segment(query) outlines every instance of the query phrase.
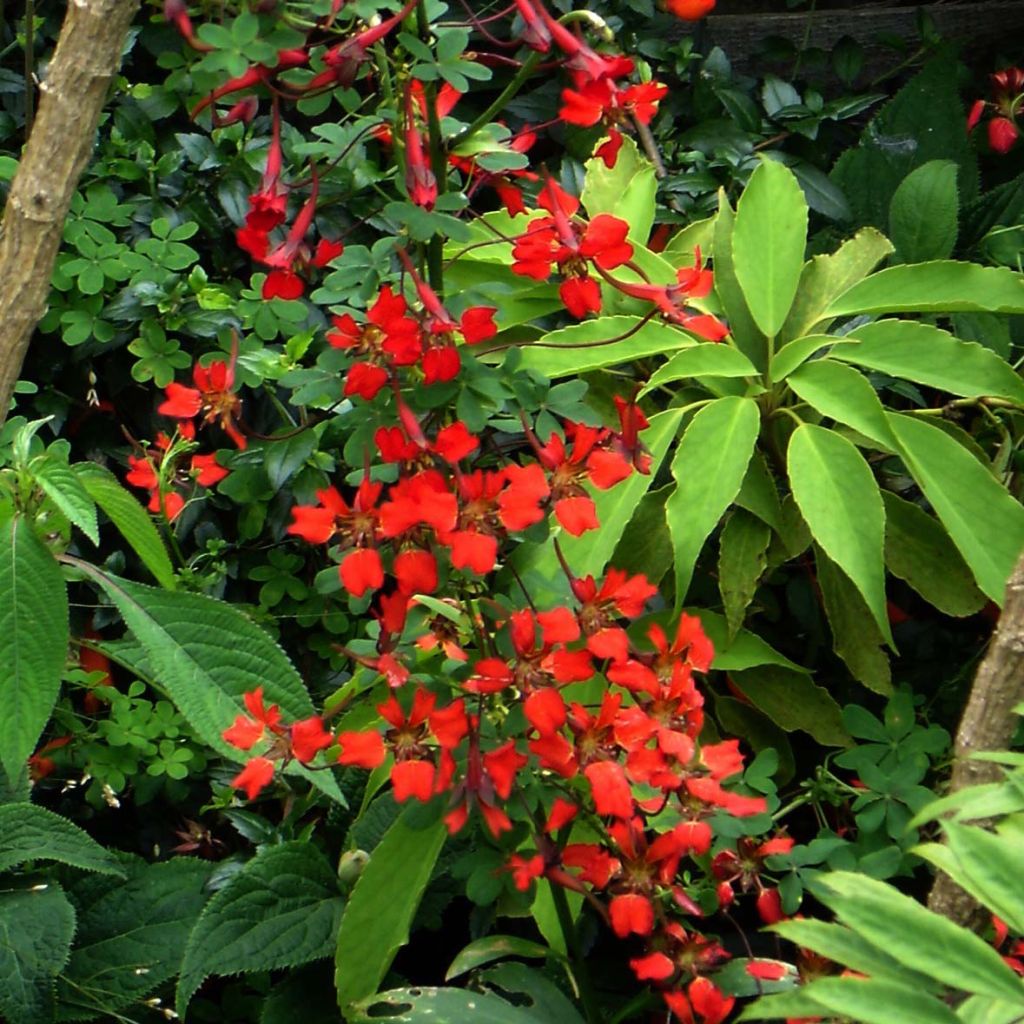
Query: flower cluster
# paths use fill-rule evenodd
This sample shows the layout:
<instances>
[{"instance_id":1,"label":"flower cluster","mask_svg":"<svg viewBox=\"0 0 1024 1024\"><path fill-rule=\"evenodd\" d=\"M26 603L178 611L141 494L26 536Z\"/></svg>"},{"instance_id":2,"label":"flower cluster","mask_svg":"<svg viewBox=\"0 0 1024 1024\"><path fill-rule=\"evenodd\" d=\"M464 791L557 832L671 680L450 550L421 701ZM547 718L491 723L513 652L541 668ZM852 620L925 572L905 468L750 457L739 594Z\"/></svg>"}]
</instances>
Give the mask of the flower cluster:
<instances>
[{"instance_id":1,"label":"flower cluster","mask_svg":"<svg viewBox=\"0 0 1024 1024\"><path fill-rule=\"evenodd\" d=\"M991 100L978 99L973 105L968 116L967 131L972 132L987 112L992 111L987 123L987 137L992 150L1000 154L1008 153L1016 143L1020 135L1017 119L1024 101L1024 70L1016 67L1009 67L990 75L991 89Z\"/></svg>"}]
</instances>

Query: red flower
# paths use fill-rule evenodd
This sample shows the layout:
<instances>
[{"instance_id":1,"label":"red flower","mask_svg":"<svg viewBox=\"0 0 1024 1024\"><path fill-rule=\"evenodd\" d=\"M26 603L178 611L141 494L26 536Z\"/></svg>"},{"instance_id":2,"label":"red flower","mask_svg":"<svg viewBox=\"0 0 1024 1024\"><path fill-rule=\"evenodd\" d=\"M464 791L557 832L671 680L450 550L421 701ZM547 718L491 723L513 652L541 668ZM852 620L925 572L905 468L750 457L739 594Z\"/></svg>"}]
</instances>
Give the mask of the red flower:
<instances>
[{"instance_id":1,"label":"red flower","mask_svg":"<svg viewBox=\"0 0 1024 1024\"><path fill-rule=\"evenodd\" d=\"M217 360L205 367L195 363L193 370L194 389L172 381L165 389L166 399L158 408L159 413L182 421L182 430L191 429L193 418L202 413L204 423L218 422L239 448L244 450L247 445L246 439L237 428L236 421L241 411L241 401L233 391L235 362L237 357L237 347L227 363Z\"/></svg>"},{"instance_id":2,"label":"red flower","mask_svg":"<svg viewBox=\"0 0 1024 1024\"><path fill-rule=\"evenodd\" d=\"M244 789L249 800L253 800L273 779L275 768L274 762L264 757L257 757L249 760L241 771L231 781L230 785L235 788Z\"/></svg>"},{"instance_id":3,"label":"red flower","mask_svg":"<svg viewBox=\"0 0 1024 1024\"><path fill-rule=\"evenodd\" d=\"M735 997L726 997L708 978L698 977L691 982L685 994L680 991L663 993L663 998L675 1016L685 1024L722 1024L730 1013L735 1003Z\"/></svg>"},{"instance_id":4,"label":"red flower","mask_svg":"<svg viewBox=\"0 0 1024 1024\"><path fill-rule=\"evenodd\" d=\"M223 730L222 737L226 742L242 750L250 750L268 731L277 735L283 735L285 731L280 725L281 714L277 705L272 705L268 708L264 708L262 687L258 687L253 691L243 694L243 701L250 715L238 715L230 728Z\"/></svg>"},{"instance_id":5,"label":"red flower","mask_svg":"<svg viewBox=\"0 0 1024 1024\"><path fill-rule=\"evenodd\" d=\"M684 21L699 21L714 10L716 0L665 0L667 10Z\"/></svg>"}]
</instances>

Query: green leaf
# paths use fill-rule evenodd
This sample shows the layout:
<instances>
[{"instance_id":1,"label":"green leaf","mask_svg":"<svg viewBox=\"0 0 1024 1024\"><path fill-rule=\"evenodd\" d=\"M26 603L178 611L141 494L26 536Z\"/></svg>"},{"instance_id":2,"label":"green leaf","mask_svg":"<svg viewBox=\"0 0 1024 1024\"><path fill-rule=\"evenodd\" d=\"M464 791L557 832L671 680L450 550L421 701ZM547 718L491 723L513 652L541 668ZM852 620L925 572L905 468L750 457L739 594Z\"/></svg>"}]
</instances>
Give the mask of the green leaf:
<instances>
[{"instance_id":1,"label":"green leaf","mask_svg":"<svg viewBox=\"0 0 1024 1024\"><path fill-rule=\"evenodd\" d=\"M135 497L121 485L109 471L94 463L84 462L74 464L74 470L88 494L104 512L163 588L173 589L175 585L174 571L163 542L150 517Z\"/></svg>"},{"instance_id":2,"label":"green leaf","mask_svg":"<svg viewBox=\"0 0 1024 1024\"><path fill-rule=\"evenodd\" d=\"M889 492L882 491L886 516L885 541L885 558L888 571L906 582L927 601L945 614L958 617L966 617L979 611L987 599L975 584L968 566L939 522L920 507Z\"/></svg>"},{"instance_id":3,"label":"green leaf","mask_svg":"<svg viewBox=\"0 0 1024 1024\"><path fill-rule=\"evenodd\" d=\"M872 471L854 445L833 431L805 423L793 432L788 449L787 460L793 496L813 536L832 560L836 562L861 593L882 635L891 644L886 605L883 552L884 532L884 508Z\"/></svg>"},{"instance_id":4,"label":"green leaf","mask_svg":"<svg viewBox=\"0 0 1024 1024\"><path fill-rule=\"evenodd\" d=\"M756 376L757 370L741 352L726 345L700 344L679 352L655 372L640 393L642 395L665 383L683 379L705 376L741 377Z\"/></svg>"},{"instance_id":5,"label":"green leaf","mask_svg":"<svg viewBox=\"0 0 1024 1024\"><path fill-rule=\"evenodd\" d=\"M868 227L862 229L844 243L832 254L814 256L804 267L795 299L782 330L783 339L797 339L807 334L824 319L824 314L831 302L869 274L894 249L888 239L874 228ZM777 375L776 365L787 345L772 358L772 378L779 381L784 375Z\"/></svg>"},{"instance_id":6,"label":"green leaf","mask_svg":"<svg viewBox=\"0 0 1024 1024\"><path fill-rule=\"evenodd\" d=\"M47 495L67 518L70 522L79 527L96 546L99 542L98 527L95 502L83 486L75 472L66 464L54 458L47 458L36 467L33 467L35 480Z\"/></svg>"},{"instance_id":7,"label":"green leaf","mask_svg":"<svg viewBox=\"0 0 1024 1024\"><path fill-rule=\"evenodd\" d=\"M241 709L243 695L262 686L266 704L278 704L286 721L307 718L314 713L313 705L293 664L268 634L230 604L203 595L165 591L129 582L91 567L84 571L105 590L142 648L156 682L164 690L205 743L232 760L240 760L239 750L226 743L221 735ZM311 771L293 761L286 770L303 776L331 797L340 801L341 795L331 774Z\"/></svg>"},{"instance_id":8,"label":"green leaf","mask_svg":"<svg viewBox=\"0 0 1024 1024\"><path fill-rule=\"evenodd\" d=\"M713 981L719 989L728 995L743 997L747 998L792 989L797 985L799 980L796 968L791 964L778 960L759 957L744 957L731 960L724 968L714 972ZM747 969L755 965L767 965L784 972L782 978L772 979L764 979L753 976Z\"/></svg>"},{"instance_id":9,"label":"green leaf","mask_svg":"<svg viewBox=\"0 0 1024 1024\"><path fill-rule=\"evenodd\" d=\"M744 621L746 610L752 600L758 584L767 564L766 553L771 537L770 527L752 514L738 508L729 518L721 533L718 568L719 586L730 639L734 638Z\"/></svg>"},{"instance_id":10,"label":"green leaf","mask_svg":"<svg viewBox=\"0 0 1024 1024\"><path fill-rule=\"evenodd\" d=\"M834 649L847 666L853 676L874 692L887 695L892 693L891 673L889 660L883 648L886 640L859 591L844 573L819 548L816 560L817 578L833 638Z\"/></svg>"},{"instance_id":11,"label":"green leaf","mask_svg":"<svg viewBox=\"0 0 1024 1024\"><path fill-rule=\"evenodd\" d=\"M1024 276L1004 267L985 267L960 261L935 261L929 263L901 265L885 269L868 277L845 292L831 303L824 314L828 317L905 312L989 312L1024 313Z\"/></svg>"},{"instance_id":12,"label":"green leaf","mask_svg":"<svg viewBox=\"0 0 1024 1024\"><path fill-rule=\"evenodd\" d=\"M178 973L187 937L206 900L204 888L214 865L196 858L180 857L168 862L147 865L141 859L125 858L123 864L129 879L116 885L94 875L78 880L70 891L79 910L77 939L69 961L58 982L59 1017L63 1020L87 1020L116 1011L142 999Z\"/></svg>"},{"instance_id":13,"label":"green leaf","mask_svg":"<svg viewBox=\"0 0 1024 1024\"><path fill-rule=\"evenodd\" d=\"M824 688L817 686L807 674L793 671L777 666L768 665L743 671L732 671L730 678L749 700L785 731L802 730L824 746L844 746L850 743L850 737L843 725L841 708Z\"/></svg>"},{"instance_id":14,"label":"green leaf","mask_svg":"<svg viewBox=\"0 0 1024 1024\"><path fill-rule=\"evenodd\" d=\"M971 996L957 1007L958 1020L963 1024L1019 1024L1021 1015L1020 1005L1001 1000L994 1000L987 997L977 996Z\"/></svg>"},{"instance_id":15,"label":"green leaf","mask_svg":"<svg viewBox=\"0 0 1024 1024\"><path fill-rule=\"evenodd\" d=\"M994 352L974 342L965 342L932 325L890 318L854 329L850 337L832 348L832 357L965 397L994 396L1007 398L1024 404L1024 382L1016 372Z\"/></svg>"},{"instance_id":16,"label":"green leaf","mask_svg":"<svg viewBox=\"0 0 1024 1024\"><path fill-rule=\"evenodd\" d=\"M760 451L755 450L735 502L739 506L751 512L778 532L782 530L782 507L775 482Z\"/></svg>"},{"instance_id":17,"label":"green leaf","mask_svg":"<svg viewBox=\"0 0 1024 1024\"><path fill-rule=\"evenodd\" d=\"M760 426L759 409L752 400L726 396L714 401L699 410L688 425L677 447L670 471L678 486L666 503L666 514L675 555L676 606L681 605L689 585L697 558L706 540L738 493L752 455Z\"/></svg>"},{"instance_id":18,"label":"green leaf","mask_svg":"<svg viewBox=\"0 0 1024 1024\"><path fill-rule=\"evenodd\" d=\"M896 250L896 261L903 263L917 263L929 260L948 259L953 252L958 232L959 198L957 187L957 166L952 160L932 160L915 169L903 180L893 196L889 211L889 233Z\"/></svg>"},{"instance_id":19,"label":"green leaf","mask_svg":"<svg viewBox=\"0 0 1024 1024\"><path fill-rule=\"evenodd\" d=\"M560 1024L585 1024L571 1001L552 981L537 969L517 962L508 961L481 973L480 982L489 990L495 990L531 1016L539 1024L548 1024L556 1021Z\"/></svg>"},{"instance_id":20,"label":"green leaf","mask_svg":"<svg viewBox=\"0 0 1024 1024\"><path fill-rule=\"evenodd\" d=\"M934 509L970 568L979 587L997 604L1002 605L1005 584L1024 546L1024 509L967 450L940 429L907 415L889 414L890 423L900 444L901 453L909 471Z\"/></svg>"},{"instance_id":21,"label":"green leaf","mask_svg":"<svg viewBox=\"0 0 1024 1024\"><path fill-rule=\"evenodd\" d=\"M739 1016L738 1022L752 1021L758 1024L767 1019L819 1017L826 1012L827 1008L813 1000L806 992L807 986L801 986L800 988L767 996L747 1006Z\"/></svg>"},{"instance_id":22,"label":"green leaf","mask_svg":"<svg viewBox=\"0 0 1024 1024\"><path fill-rule=\"evenodd\" d=\"M306 430L293 436L281 439L271 438L266 444L263 465L271 485L277 492L299 470L316 449L318 444L317 434L312 430Z\"/></svg>"},{"instance_id":23,"label":"green leaf","mask_svg":"<svg viewBox=\"0 0 1024 1024\"><path fill-rule=\"evenodd\" d=\"M895 448L896 442L885 416L885 411L874 389L861 373L848 366L825 358L803 364L787 377L787 383L797 395L824 416L849 426L886 449Z\"/></svg>"},{"instance_id":24,"label":"green leaf","mask_svg":"<svg viewBox=\"0 0 1024 1024\"><path fill-rule=\"evenodd\" d=\"M541 340L521 347L523 368L532 369L552 379L578 374L585 371L612 366L697 345L697 338L680 329L658 320L643 321L640 316L607 316L585 321L547 334Z\"/></svg>"},{"instance_id":25,"label":"green leaf","mask_svg":"<svg viewBox=\"0 0 1024 1024\"><path fill-rule=\"evenodd\" d=\"M777 753L779 765L772 777L779 786L787 784L795 776L795 761L791 745L786 733L753 705L733 698L716 695L714 699L715 717L726 735L742 736L756 754L766 749Z\"/></svg>"},{"instance_id":26,"label":"green leaf","mask_svg":"<svg viewBox=\"0 0 1024 1024\"><path fill-rule=\"evenodd\" d=\"M631 574L642 573L656 586L672 565L672 544L665 516L665 505L667 498L673 489L672 485L667 485L643 495L623 532L610 559L610 564Z\"/></svg>"},{"instance_id":27,"label":"green leaf","mask_svg":"<svg viewBox=\"0 0 1024 1024\"><path fill-rule=\"evenodd\" d=\"M630 225L629 237L642 244L646 243L651 231L656 210L657 182L653 165L641 155L632 139L623 136L623 144L613 167L609 169L601 158L594 157L587 161L583 190L580 197L582 205L591 219L600 213L609 213L626 222Z\"/></svg>"},{"instance_id":28,"label":"green leaf","mask_svg":"<svg viewBox=\"0 0 1024 1024\"><path fill-rule=\"evenodd\" d=\"M551 1024L551 1021L542 1021L528 1010L513 1005L488 992L482 993L450 988L437 988L421 986L415 988L395 989L361 1001L352 1006L345 1015L349 1024L444 1024L467 1024L476 1020L488 1024Z\"/></svg>"},{"instance_id":29,"label":"green leaf","mask_svg":"<svg viewBox=\"0 0 1024 1024\"><path fill-rule=\"evenodd\" d=\"M813 982L805 988L806 995L817 1003L843 1016L869 1024L907 1024L912 1021L916 1024L960 1024L955 1013L937 997L928 995L913 987L891 981L872 978L862 979L853 978L845 979L825 978Z\"/></svg>"},{"instance_id":30,"label":"green leaf","mask_svg":"<svg viewBox=\"0 0 1024 1024\"><path fill-rule=\"evenodd\" d=\"M86 870L123 876L124 872L114 857L86 833L66 819L40 806L29 804L7 804L0 807L0 872L30 861L41 860L56 861Z\"/></svg>"},{"instance_id":31,"label":"green leaf","mask_svg":"<svg viewBox=\"0 0 1024 1024\"><path fill-rule=\"evenodd\" d=\"M835 912L841 921L881 950L898 949L901 961L911 968L948 985L970 992L1006 999L1024 1004L1024 984L1003 961L999 954L975 934L925 907L886 884L863 875L847 872L832 872L818 877L813 886L816 895Z\"/></svg>"},{"instance_id":32,"label":"green leaf","mask_svg":"<svg viewBox=\"0 0 1024 1024\"><path fill-rule=\"evenodd\" d=\"M49 551L36 535L31 524L19 516L0 524L0 662L4 667L0 680L0 761L7 775L13 778L21 770L49 719L58 695L69 642L68 602L65 584L60 568Z\"/></svg>"},{"instance_id":33,"label":"green leaf","mask_svg":"<svg viewBox=\"0 0 1024 1024\"><path fill-rule=\"evenodd\" d=\"M471 942L460 951L453 961L445 975L445 981L449 981L465 973L497 960L509 957L538 958L542 959L555 954L548 946L515 936L503 935L489 935Z\"/></svg>"},{"instance_id":34,"label":"green leaf","mask_svg":"<svg viewBox=\"0 0 1024 1024\"><path fill-rule=\"evenodd\" d=\"M188 938L176 994L176 1011L183 1017L190 999L206 977L295 967L330 955L344 906L335 871L316 847L302 840L262 848L207 904Z\"/></svg>"},{"instance_id":35,"label":"green leaf","mask_svg":"<svg viewBox=\"0 0 1024 1024\"><path fill-rule=\"evenodd\" d=\"M722 671L737 671L763 665L775 665L797 672L807 672L808 670L790 660L773 648L760 637L745 629L740 629L734 638L728 638L726 616L703 609L689 608L688 612L700 618L704 629L715 649L712 667Z\"/></svg>"},{"instance_id":36,"label":"green leaf","mask_svg":"<svg viewBox=\"0 0 1024 1024\"><path fill-rule=\"evenodd\" d=\"M54 1019L54 980L66 962L75 927L75 911L60 887L52 884L42 891L0 891L0 1015L7 1024L43 1024Z\"/></svg>"},{"instance_id":37,"label":"green leaf","mask_svg":"<svg viewBox=\"0 0 1024 1024\"><path fill-rule=\"evenodd\" d=\"M409 929L447 834L443 821L439 820L425 829L416 830L410 824L413 807L392 825L376 848L353 890L338 934L335 981L339 1006L350 1021L362 1019L349 1013L350 1004L366 999L376 991L399 949L408 941Z\"/></svg>"},{"instance_id":38,"label":"green leaf","mask_svg":"<svg viewBox=\"0 0 1024 1024\"><path fill-rule=\"evenodd\" d=\"M754 320L766 336L773 337L779 332L789 313L796 293L804 262L808 214L806 200L798 182L790 170L776 160L764 159L752 175L738 203L732 241L732 253L736 275Z\"/></svg>"},{"instance_id":39,"label":"green leaf","mask_svg":"<svg viewBox=\"0 0 1024 1024\"><path fill-rule=\"evenodd\" d=\"M772 357L770 377L773 383L779 383L818 352L831 347L837 339L828 335L808 335L789 342Z\"/></svg>"},{"instance_id":40,"label":"green leaf","mask_svg":"<svg viewBox=\"0 0 1024 1024\"><path fill-rule=\"evenodd\" d=\"M719 206L714 226L714 288L727 319L732 337L740 351L762 372L767 368L768 360L767 340L752 316L734 266L734 236L735 216L723 189L719 189Z\"/></svg>"}]
</instances>

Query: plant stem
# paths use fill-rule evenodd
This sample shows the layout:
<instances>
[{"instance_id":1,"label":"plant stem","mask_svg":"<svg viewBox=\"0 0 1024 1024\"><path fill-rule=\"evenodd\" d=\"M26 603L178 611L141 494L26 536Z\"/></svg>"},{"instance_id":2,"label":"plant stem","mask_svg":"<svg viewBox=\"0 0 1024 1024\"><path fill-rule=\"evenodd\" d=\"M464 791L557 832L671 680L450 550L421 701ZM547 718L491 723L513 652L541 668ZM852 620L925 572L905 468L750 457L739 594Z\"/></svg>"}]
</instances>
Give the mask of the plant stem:
<instances>
[{"instance_id":1,"label":"plant stem","mask_svg":"<svg viewBox=\"0 0 1024 1024\"><path fill-rule=\"evenodd\" d=\"M603 1016L597 1004L585 960L580 954L575 928L565 892L561 886L549 880L554 906L566 946L566 950L579 991L585 1017L589 1024L602 1024Z\"/></svg>"},{"instance_id":2,"label":"plant stem","mask_svg":"<svg viewBox=\"0 0 1024 1024\"><path fill-rule=\"evenodd\" d=\"M532 51L519 70L489 107L465 129L451 140L449 149L454 150L466 142L497 115L518 92L527 79L531 76L542 56L539 51Z\"/></svg>"}]
</instances>

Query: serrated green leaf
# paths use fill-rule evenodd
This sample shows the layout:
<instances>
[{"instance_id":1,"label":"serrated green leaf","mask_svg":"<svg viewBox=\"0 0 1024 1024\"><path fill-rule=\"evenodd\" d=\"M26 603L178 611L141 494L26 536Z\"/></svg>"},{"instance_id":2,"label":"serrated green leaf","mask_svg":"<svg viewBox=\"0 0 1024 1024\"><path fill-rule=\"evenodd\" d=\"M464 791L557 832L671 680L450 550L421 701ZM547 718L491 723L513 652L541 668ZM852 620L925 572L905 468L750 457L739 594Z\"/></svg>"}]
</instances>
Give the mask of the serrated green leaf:
<instances>
[{"instance_id":1,"label":"serrated green leaf","mask_svg":"<svg viewBox=\"0 0 1024 1024\"><path fill-rule=\"evenodd\" d=\"M860 591L883 637L892 645L886 606L883 553L884 533L884 511L878 487L867 463L854 445L836 433L811 424L803 424L794 431L789 443L787 462L793 496L814 538Z\"/></svg>"},{"instance_id":2,"label":"serrated green leaf","mask_svg":"<svg viewBox=\"0 0 1024 1024\"><path fill-rule=\"evenodd\" d=\"M1024 510L973 456L942 430L909 416L889 413L889 421L900 444L905 463L970 568L979 587L997 604L1003 604L1005 584L1024 546Z\"/></svg>"},{"instance_id":3,"label":"serrated green leaf","mask_svg":"<svg viewBox=\"0 0 1024 1024\"><path fill-rule=\"evenodd\" d=\"M95 502L83 486L75 472L66 464L49 457L34 468L35 480L47 495L67 518L70 522L79 527L96 546L99 542L97 517Z\"/></svg>"},{"instance_id":4,"label":"serrated green leaf","mask_svg":"<svg viewBox=\"0 0 1024 1024\"><path fill-rule=\"evenodd\" d=\"M150 517L135 497L123 487L109 471L94 463L83 462L74 464L74 470L86 491L112 522L162 587L172 590L175 585L174 571L163 542Z\"/></svg>"},{"instance_id":5,"label":"serrated green leaf","mask_svg":"<svg viewBox=\"0 0 1024 1024\"><path fill-rule=\"evenodd\" d=\"M489 935L471 942L461 950L452 962L445 975L445 981L449 981L465 973L497 960L509 957L521 957L529 959L543 959L556 953L545 945L515 936L503 935Z\"/></svg>"},{"instance_id":6,"label":"serrated green leaf","mask_svg":"<svg viewBox=\"0 0 1024 1024\"><path fill-rule=\"evenodd\" d=\"M676 605L681 605L689 586L696 560L706 540L738 493L752 455L760 426L758 406L751 400L734 397L716 399L698 411L687 427L677 447L671 470L677 486L666 502L666 516L672 538L675 557Z\"/></svg>"},{"instance_id":7,"label":"serrated green leaf","mask_svg":"<svg viewBox=\"0 0 1024 1024\"><path fill-rule=\"evenodd\" d=\"M882 491L886 514L885 543L886 566L891 573L903 580L927 601L945 614L958 617L966 617L979 611L987 599L975 584L968 566L940 523L920 507L889 492Z\"/></svg>"},{"instance_id":8,"label":"serrated green leaf","mask_svg":"<svg viewBox=\"0 0 1024 1024\"><path fill-rule=\"evenodd\" d=\"M320 852L308 842L296 841L263 848L209 901L189 935L176 994L176 1010L183 1017L190 999L206 977L289 968L330 956L344 906L335 871Z\"/></svg>"},{"instance_id":9,"label":"serrated green leaf","mask_svg":"<svg viewBox=\"0 0 1024 1024\"><path fill-rule=\"evenodd\" d=\"M897 260L902 263L914 263L938 259L946 259L953 253L958 231L959 197L957 187L957 164L950 160L931 160L912 171L902 181L893 196L889 210L889 234L895 246Z\"/></svg>"},{"instance_id":10,"label":"serrated green leaf","mask_svg":"<svg viewBox=\"0 0 1024 1024\"><path fill-rule=\"evenodd\" d=\"M805 732L823 746L846 746L850 741L850 737L843 725L841 708L824 688L816 685L807 674L793 671L777 666L766 666L740 671L733 671L730 678L749 700L779 726L788 732L799 730Z\"/></svg>"},{"instance_id":11,"label":"serrated green leaf","mask_svg":"<svg viewBox=\"0 0 1024 1024\"><path fill-rule=\"evenodd\" d=\"M698 344L696 337L678 328L658 320L643 321L639 316L604 316L548 333L540 341L523 346L521 367L534 370L552 379L672 352Z\"/></svg>"},{"instance_id":12,"label":"serrated green leaf","mask_svg":"<svg viewBox=\"0 0 1024 1024\"><path fill-rule=\"evenodd\" d=\"M231 604L201 595L161 590L123 580L90 566L85 572L105 590L143 650L154 677L206 744L232 760L241 759L238 750L225 742L221 734L242 709L242 695L262 686L266 704L278 704L287 721L310 717L315 711L297 671L273 639ZM313 772L294 762L286 770L300 774L337 801L343 799L332 776L323 772Z\"/></svg>"},{"instance_id":13,"label":"serrated green leaf","mask_svg":"<svg viewBox=\"0 0 1024 1024\"><path fill-rule=\"evenodd\" d=\"M889 696L892 691L890 663L883 646L886 641L859 591L844 573L819 548L816 559L817 579L833 639L834 649L847 666L853 676L874 692Z\"/></svg>"},{"instance_id":14,"label":"serrated green leaf","mask_svg":"<svg viewBox=\"0 0 1024 1024\"><path fill-rule=\"evenodd\" d=\"M50 716L58 696L69 640L68 600L61 569L29 523L19 516L0 523L0 663L5 667L0 679L0 762L8 776L16 777L30 755Z\"/></svg>"},{"instance_id":15,"label":"serrated green leaf","mask_svg":"<svg viewBox=\"0 0 1024 1024\"><path fill-rule=\"evenodd\" d=\"M374 851L353 890L338 934L335 981L339 1006L349 1020L356 1020L348 1009L350 1005L366 999L376 991L399 949L408 941L409 929L447 834L443 821L439 820L425 829L413 829L408 810L389 829Z\"/></svg>"},{"instance_id":16,"label":"serrated green leaf","mask_svg":"<svg viewBox=\"0 0 1024 1024\"><path fill-rule=\"evenodd\" d=\"M932 325L902 320L882 320L856 329L849 338L834 347L830 353L832 357L965 397L998 396L1024 404L1024 382L1016 372L994 352L974 342L965 342Z\"/></svg>"},{"instance_id":17,"label":"serrated green leaf","mask_svg":"<svg viewBox=\"0 0 1024 1024\"><path fill-rule=\"evenodd\" d=\"M860 372L840 363L826 358L803 364L787 377L787 384L797 395L824 416L849 426L886 449L895 448L896 442L885 416L885 411L873 387Z\"/></svg>"},{"instance_id":18,"label":"serrated green leaf","mask_svg":"<svg viewBox=\"0 0 1024 1024\"><path fill-rule=\"evenodd\" d=\"M0 1013L7 1024L42 1024L54 1018L54 980L66 962L75 927L74 909L59 886L51 885L42 891L0 891Z\"/></svg>"},{"instance_id":19,"label":"serrated green leaf","mask_svg":"<svg viewBox=\"0 0 1024 1024\"><path fill-rule=\"evenodd\" d=\"M57 861L82 869L106 874L123 875L123 871L115 857L83 831L66 819L40 806L29 804L7 804L0 807L0 872L30 861L39 860Z\"/></svg>"},{"instance_id":20,"label":"serrated green leaf","mask_svg":"<svg viewBox=\"0 0 1024 1024\"><path fill-rule=\"evenodd\" d=\"M778 161L764 159L752 175L738 203L732 241L732 255L736 274L754 321L765 335L773 337L779 332L790 311L803 268L808 216L807 203L800 185L791 171Z\"/></svg>"},{"instance_id":21,"label":"serrated green leaf","mask_svg":"<svg viewBox=\"0 0 1024 1024\"><path fill-rule=\"evenodd\" d=\"M722 531L719 550L718 579L730 640L734 637L742 625L748 607L767 564L766 553L771 537L770 527L752 514L739 508L731 515Z\"/></svg>"},{"instance_id":22,"label":"serrated green leaf","mask_svg":"<svg viewBox=\"0 0 1024 1024\"><path fill-rule=\"evenodd\" d=\"M139 859L124 858L127 881L112 886L109 880L90 875L75 883L71 892L79 909L78 934L69 961L58 982L59 1019L63 1020L91 1020L138 1002L178 973L188 935L206 901L205 885L214 866L209 862L184 856L165 862L149 865Z\"/></svg>"},{"instance_id":23,"label":"serrated green leaf","mask_svg":"<svg viewBox=\"0 0 1024 1024\"><path fill-rule=\"evenodd\" d=\"M757 372L752 363L739 351L726 345L702 344L680 351L654 373L643 389L641 395L663 384L683 379L707 376L740 377L755 376Z\"/></svg>"},{"instance_id":24,"label":"serrated green leaf","mask_svg":"<svg viewBox=\"0 0 1024 1024\"><path fill-rule=\"evenodd\" d=\"M960 261L936 261L925 263L894 266L873 274L849 289L831 303L824 314L828 317L905 312L985 312L1024 313L1024 276L1003 267L985 267Z\"/></svg>"},{"instance_id":25,"label":"serrated green leaf","mask_svg":"<svg viewBox=\"0 0 1024 1024\"><path fill-rule=\"evenodd\" d=\"M845 872L831 872L816 879L813 889L818 897L835 912L839 920L880 949L898 949L901 961L910 967L944 984L969 992L1006 999L1024 1005L1024 982L1013 973L996 951L975 934L927 908L888 885L860 874Z\"/></svg>"}]
</instances>

